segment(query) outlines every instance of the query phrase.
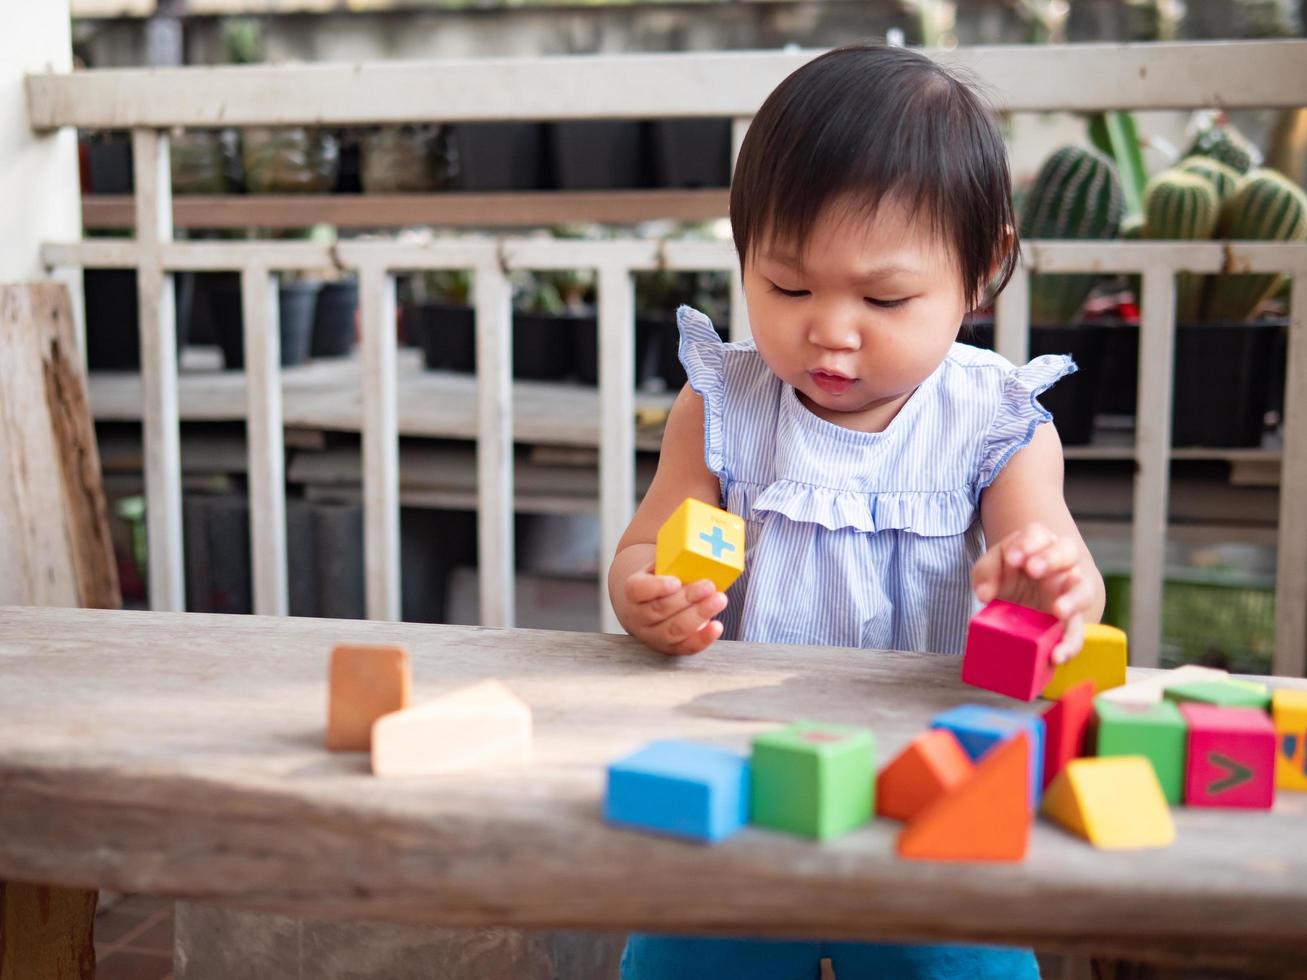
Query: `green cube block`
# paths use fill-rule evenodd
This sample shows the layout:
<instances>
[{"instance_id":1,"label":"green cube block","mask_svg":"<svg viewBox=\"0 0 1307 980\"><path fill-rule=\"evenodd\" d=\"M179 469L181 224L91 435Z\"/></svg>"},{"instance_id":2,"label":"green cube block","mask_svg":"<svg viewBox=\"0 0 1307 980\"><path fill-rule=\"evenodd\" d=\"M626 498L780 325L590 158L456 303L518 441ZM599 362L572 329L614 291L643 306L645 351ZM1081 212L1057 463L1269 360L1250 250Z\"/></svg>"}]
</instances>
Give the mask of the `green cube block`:
<instances>
[{"instance_id":1,"label":"green cube block","mask_svg":"<svg viewBox=\"0 0 1307 980\"><path fill-rule=\"evenodd\" d=\"M1148 705L1132 705L1117 703L1099 698L1095 703L1097 736L1096 749L1098 756L1126 756L1143 755L1151 761L1167 801L1174 806L1183 803L1187 750L1187 726L1176 704L1167 700Z\"/></svg>"},{"instance_id":2,"label":"green cube block","mask_svg":"<svg viewBox=\"0 0 1307 980\"><path fill-rule=\"evenodd\" d=\"M751 766L753 824L825 840L846 832L870 820L874 811L875 751L874 735L869 730L837 725L801 722L784 729L759 736L753 740Z\"/></svg>"},{"instance_id":3,"label":"green cube block","mask_svg":"<svg viewBox=\"0 0 1307 980\"><path fill-rule=\"evenodd\" d=\"M1167 699L1177 702L1195 702L1227 707L1250 707L1270 711L1270 693L1266 687L1255 683L1231 679L1227 680L1196 680L1175 684L1166 688L1165 695Z\"/></svg>"}]
</instances>

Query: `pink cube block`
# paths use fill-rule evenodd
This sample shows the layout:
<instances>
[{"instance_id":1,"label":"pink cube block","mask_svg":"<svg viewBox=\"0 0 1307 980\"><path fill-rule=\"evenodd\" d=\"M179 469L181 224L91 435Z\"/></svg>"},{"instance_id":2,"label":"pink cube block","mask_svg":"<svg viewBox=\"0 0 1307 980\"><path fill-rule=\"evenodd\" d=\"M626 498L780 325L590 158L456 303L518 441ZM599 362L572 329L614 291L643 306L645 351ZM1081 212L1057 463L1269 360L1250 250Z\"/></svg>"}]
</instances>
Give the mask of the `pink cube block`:
<instances>
[{"instance_id":1,"label":"pink cube block","mask_svg":"<svg viewBox=\"0 0 1307 980\"><path fill-rule=\"evenodd\" d=\"M1056 617L1021 605L996 599L972 618L969 627L961 674L964 683L1027 701L1033 700L1047 685L1053 676L1052 651L1063 635L1062 626Z\"/></svg>"},{"instance_id":2,"label":"pink cube block","mask_svg":"<svg viewBox=\"0 0 1307 980\"><path fill-rule=\"evenodd\" d=\"M1186 775L1185 802L1191 806L1269 809L1274 802L1275 730L1269 716L1257 708L1223 707L1198 703L1183 703L1179 707L1189 729Z\"/></svg>"}]
</instances>

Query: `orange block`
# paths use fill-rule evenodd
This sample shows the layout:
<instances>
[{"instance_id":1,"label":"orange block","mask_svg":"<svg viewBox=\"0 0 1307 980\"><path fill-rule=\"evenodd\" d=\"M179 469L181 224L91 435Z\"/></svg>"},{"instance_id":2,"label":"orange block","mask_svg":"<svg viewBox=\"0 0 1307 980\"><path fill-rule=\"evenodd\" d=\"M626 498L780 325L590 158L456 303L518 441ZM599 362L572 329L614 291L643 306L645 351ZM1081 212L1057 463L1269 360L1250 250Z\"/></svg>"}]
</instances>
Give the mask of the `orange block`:
<instances>
[{"instance_id":1,"label":"orange block","mask_svg":"<svg viewBox=\"0 0 1307 980\"><path fill-rule=\"evenodd\" d=\"M1020 861L1026 853L1033 816L1030 804L1030 741L1026 733L1022 732L998 745L982 758L969 779L951 794L939 797L906 826L898 838L897 849L899 856L910 859L952 861Z\"/></svg>"},{"instance_id":2,"label":"orange block","mask_svg":"<svg viewBox=\"0 0 1307 980\"><path fill-rule=\"evenodd\" d=\"M891 762L878 775L875 795L877 815L908 821L938 797L953 791L969 777L973 768L971 761L953 733L944 729L934 729L920 734Z\"/></svg>"},{"instance_id":3,"label":"orange block","mask_svg":"<svg viewBox=\"0 0 1307 980\"><path fill-rule=\"evenodd\" d=\"M405 650L395 646L343 645L333 648L329 674L329 703L326 748L339 751L368 751L371 747L372 724L381 716L409 707L411 681L409 661Z\"/></svg>"},{"instance_id":4,"label":"orange block","mask_svg":"<svg viewBox=\"0 0 1307 980\"><path fill-rule=\"evenodd\" d=\"M1043 788L1047 789L1069 761L1083 755L1087 729L1094 713L1093 700L1096 688L1094 680L1090 679L1078 683L1071 687L1044 714L1045 728L1043 780Z\"/></svg>"}]
</instances>

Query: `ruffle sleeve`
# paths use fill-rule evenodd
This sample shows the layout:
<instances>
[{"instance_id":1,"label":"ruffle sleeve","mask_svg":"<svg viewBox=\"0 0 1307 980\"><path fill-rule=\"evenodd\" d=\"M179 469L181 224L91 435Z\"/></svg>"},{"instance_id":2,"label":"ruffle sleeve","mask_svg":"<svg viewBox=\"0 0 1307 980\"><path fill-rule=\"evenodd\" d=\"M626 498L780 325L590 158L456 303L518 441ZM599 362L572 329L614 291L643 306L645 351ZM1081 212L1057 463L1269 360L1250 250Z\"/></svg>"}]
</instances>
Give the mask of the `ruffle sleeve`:
<instances>
[{"instance_id":1,"label":"ruffle sleeve","mask_svg":"<svg viewBox=\"0 0 1307 980\"><path fill-rule=\"evenodd\" d=\"M988 430L983 437L977 479L974 489L975 498L990 485L1010 459L1030 442L1038 425L1051 420L1053 416L1038 402L1037 397L1062 378L1076 371L1077 367L1071 357L1066 355L1043 355L1032 359L1027 365L1012 368L1004 377L999 406Z\"/></svg>"},{"instance_id":2,"label":"ruffle sleeve","mask_svg":"<svg viewBox=\"0 0 1307 980\"><path fill-rule=\"evenodd\" d=\"M725 394L725 386L723 370L724 344L710 320L702 313L688 306L681 306L677 312L677 321L680 334L679 357L692 388L704 401L704 439L705 461L709 470L723 480L728 478L723 446Z\"/></svg>"}]
</instances>

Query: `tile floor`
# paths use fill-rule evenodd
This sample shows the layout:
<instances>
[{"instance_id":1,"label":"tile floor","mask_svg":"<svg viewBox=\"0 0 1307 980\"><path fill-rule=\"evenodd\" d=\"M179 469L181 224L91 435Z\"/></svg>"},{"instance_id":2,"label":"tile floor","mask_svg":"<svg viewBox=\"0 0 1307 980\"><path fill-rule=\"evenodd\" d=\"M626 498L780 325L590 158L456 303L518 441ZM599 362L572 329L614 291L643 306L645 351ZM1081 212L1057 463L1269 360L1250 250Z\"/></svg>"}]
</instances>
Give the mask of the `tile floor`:
<instances>
[{"instance_id":1,"label":"tile floor","mask_svg":"<svg viewBox=\"0 0 1307 980\"><path fill-rule=\"evenodd\" d=\"M97 980L172 980L173 952L173 902L139 895L112 896L102 893L95 921L94 936L97 959Z\"/></svg>"}]
</instances>

